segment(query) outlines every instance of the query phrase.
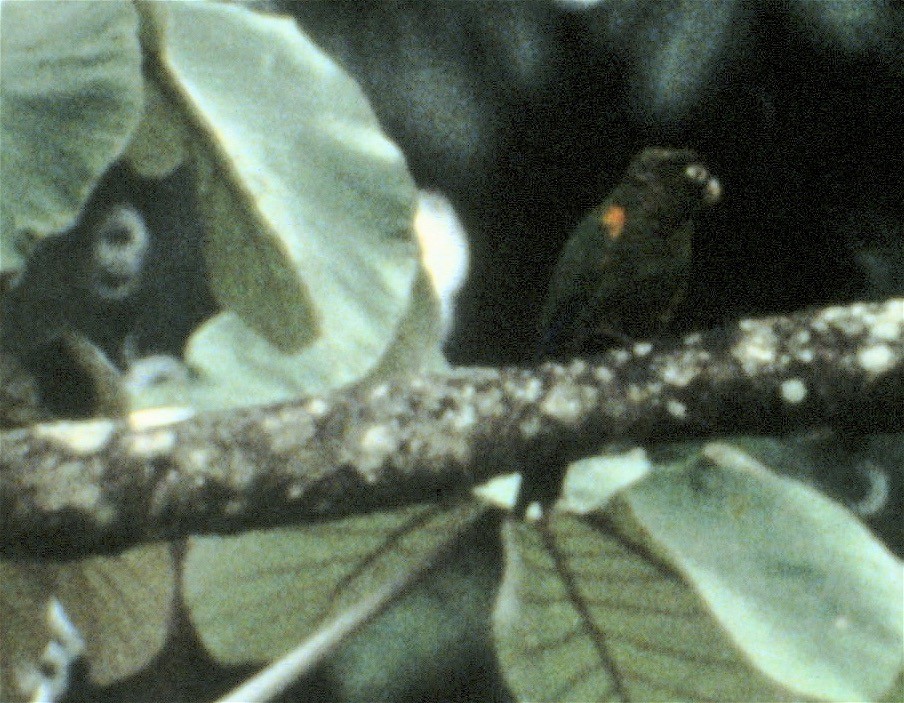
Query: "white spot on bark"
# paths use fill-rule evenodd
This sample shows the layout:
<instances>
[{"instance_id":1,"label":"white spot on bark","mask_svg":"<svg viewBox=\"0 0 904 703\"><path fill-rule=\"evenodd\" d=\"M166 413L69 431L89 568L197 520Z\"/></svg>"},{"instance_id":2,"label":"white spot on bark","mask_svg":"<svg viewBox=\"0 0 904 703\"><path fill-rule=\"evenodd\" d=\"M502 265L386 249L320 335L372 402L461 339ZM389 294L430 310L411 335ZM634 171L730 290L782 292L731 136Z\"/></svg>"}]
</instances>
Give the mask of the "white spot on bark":
<instances>
[{"instance_id":1,"label":"white spot on bark","mask_svg":"<svg viewBox=\"0 0 904 703\"><path fill-rule=\"evenodd\" d=\"M862 349L858 352L857 357L858 362L864 370L873 375L878 375L887 371L894 364L894 353L888 345L884 344L876 344Z\"/></svg>"},{"instance_id":2,"label":"white spot on bark","mask_svg":"<svg viewBox=\"0 0 904 703\"><path fill-rule=\"evenodd\" d=\"M842 319L846 318L850 315L849 311L853 311L853 307L847 309L840 306L833 306L823 310L818 318L830 324Z\"/></svg>"},{"instance_id":3,"label":"white spot on bark","mask_svg":"<svg viewBox=\"0 0 904 703\"><path fill-rule=\"evenodd\" d=\"M902 324L900 320L896 321L890 320L882 320L874 325L871 329L871 333L874 338L878 340L889 341L895 341L901 335L902 329ZM904 318L904 310L900 313Z\"/></svg>"},{"instance_id":4,"label":"white spot on bark","mask_svg":"<svg viewBox=\"0 0 904 703\"><path fill-rule=\"evenodd\" d=\"M606 367L601 366L596 368L593 373L595 379L601 383L606 384L611 383L614 378L614 375L611 370Z\"/></svg>"},{"instance_id":5,"label":"white spot on bark","mask_svg":"<svg viewBox=\"0 0 904 703\"><path fill-rule=\"evenodd\" d=\"M361 449L370 454L388 454L396 450L397 446L396 435L387 425L374 425L367 429L363 434L361 440Z\"/></svg>"},{"instance_id":6,"label":"white spot on bark","mask_svg":"<svg viewBox=\"0 0 904 703\"><path fill-rule=\"evenodd\" d=\"M643 357L649 354L652 350L652 344L646 342L642 342L634 345L633 352L636 357Z\"/></svg>"},{"instance_id":7,"label":"white spot on bark","mask_svg":"<svg viewBox=\"0 0 904 703\"><path fill-rule=\"evenodd\" d=\"M316 418L321 417L326 414L329 409L329 405L322 399L318 398L311 399L313 400L308 401L304 408L309 414ZM372 392L372 398L373 396L373 390Z\"/></svg>"},{"instance_id":8,"label":"white spot on bark","mask_svg":"<svg viewBox=\"0 0 904 703\"><path fill-rule=\"evenodd\" d=\"M133 431L140 431L173 424L189 419L196 414L193 409L185 407L157 407L134 411L128 415L128 424Z\"/></svg>"},{"instance_id":9,"label":"white spot on bark","mask_svg":"<svg viewBox=\"0 0 904 703\"><path fill-rule=\"evenodd\" d=\"M626 395L631 402L638 403L644 400L648 395L646 387L633 384L628 386Z\"/></svg>"},{"instance_id":10,"label":"white spot on bark","mask_svg":"<svg viewBox=\"0 0 904 703\"><path fill-rule=\"evenodd\" d=\"M499 417L505 409L502 403L503 394L500 388L489 388L475 397L474 403L474 407L479 415L483 418Z\"/></svg>"},{"instance_id":11,"label":"white spot on bark","mask_svg":"<svg viewBox=\"0 0 904 703\"><path fill-rule=\"evenodd\" d=\"M797 360L803 363L811 363L814 358L814 352L810 349L802 349L797 352L796 357Z\"/></svg>"},{"instance_id":12,"label":"white spot on bark","mask_svg":"<svg viewBox=\"0 0 904 703\"><path fill-rule=\"evenodd\" d=\"M742 339L731 351L732 356L739 362L746 373L752 375L766 367L773 365L778 361L777 347L778 339L771 329L756 327L749 336Z\"/></svg>"},{"instance_id":13,"label":"white spot on bark","mask_svg":"<svg viewBox=\"0 0 904 703\"><path fill-rule=\"evenodd\" d=\"M418 376L409 379L409 389L417 391L422 391L426 389L427 385L424 379Z\"/></svg>"},{"instance_id":14,"label":"white spot on bark","mask_svg":"<svg viewBox=\"0 0 904 703\"><path fill-rule=\"evenodd\" d=\"M685 346L695 346L699 344L702 340L702 335L699 333L693 333L686 336L682 339Z\"/></svg>"},{"instance_id":15,"label":"white spot on bark","mask_svg":"<svg viewBox=\"0 0 904 703\"><path fill-rule=\"evenodd\" d=\"M586 372L588 366L587 362L580 358L576 358L569 363L567 368L570 374L575 376L580 375Z\"/></svg>"},{"instance_id":16,"label":"white spot on bark","mask_svg":"<svg viewBox=\"0 0 904 703\"><path fill-rule=\"evenodd\" d=\"M369 395L371 401L376 401L384 397L388 394L389 390L389 385L384 383L374 386L370 391L370 397Z\"/></svg>"},{"instance_id":17,"label":"white spot on bark","mask_svg":"<svg viewBox=\"0 0 904 703\"><path fill-rule=\"evenodd\" d=\"M639 385L633 384L629 385L626 394L628 399L634 403L638 403L646 401L651 398L655 398L662 392L662 385L658 383L653 382L645 385Z\"/></svg>"},{"instance_id":18,"label":"white spot on bark","mask_svg":"<svg viewBox=\"0 0 904 703\"><path fill-rule=\"evenodd\" d=\"M520 430L525 437L529 438L535 436L540 431L541 425L539 418L533 415L532 417L521 422L519 426Z\"/></svg>"},{"instance_id":19,"label":"white spot on bark","mask_svg":"<svg viewBox=\"0 0 904 703\"><path fill-rule=\"evenodd\" d=\"M143 457L153 457L169 453L175 448L176 442L176 434L171 430L160 430L133 435L128 441L128 450L134 454Z\"/></svg>"},{"instance_id":20,"label":"white spot on bark","mask_svg":"<svg viewBox=\"0 0 904 703\"><path fill-rule=\"evenodd\" d=\"M188 471L205 469L210 466L214 454L211 450L203 448L195 448L187 452L180 452L179 463L185 467ZM170 478L175 478L177 474L173 474Z\"/></svg>"},{"instance_id":21,"label":"white spot on bark","mask_svg":"<svg viewBox=\"0 0 904 703\"><path fill-rule=\"evenodd\" d=\"M687 416L687 407L682 403L674 399L669 399L666 404L666 408L669 414L679 420L684 420Z\"/></svg>"},{"instance_id":22,"label":"white spot on bark","mask_svg":"<svg viewBox=\"0 0 904 703\"><path fill-rule=\"evenodd\" d=\"M543 510L541 504L538 502L531 502L525 510L525 521L530 522L538 522L543 516Z\"/></svg>"},{"instance_id":23,"label":"white spot on bark","mask_svg":"<svg viewBox=\"0 0 904 703\"><path fill-rule=\"evenodd\" d=\"M450 423L454 429L460 431L468 429L474 425L476 421L476 412L473 406L467 405L458 410L449 410L444 413L443 420Z\"/></svg>"},{"instance_id":24,"label":"white spot on bark","mask_svg":"<svg viewBox=\"0 0 904 703\"><path fill-rule=\"evenodd\" d=\"M563 382L554 385L540 405L541 411L553 419L563 422L572 422L579 418L585 407L595 403L597 393L596 389Z\"/></svg>"},{"instance_id":25,"label":"white spot on bark","mask_svg":"<svg viewBox=\"0 0 904 703\"><path fill-rule=\"evenodd\" d=\"M61 445L69 451L77 455L88 455L98 451L104 447L114 432L115 426L114 422L108 419L81 421L63 421L36 425L33 431L36 438L47 440Z\"/></svg>"},{"instance_id":26,"label":"white spot on bark","mask_svg":"<svg viewBox=\"0 0 904 703\"><path fill-rule=\"evenodd\" d=\"M875 339L881 341L896 341L904 332L904 300L893 300L883 307L880 312L868 321L870 335Z\"/></svg>"},{"instance_id":27,"label":"white spot on bark","mask_svg":"<svg viewBox=\"0 0 904 703\"><path fill-rule=\"evenodd\" d=\"M782 399L787 403L796 404L802 402L805 398L807 394L807 389L805 384L798 378L793 378L785 381L781 384L780 391Z\"/></svg>"},{"instance_id":28,"label":"white spot on bark","mask_svg":"<svg viewBox=\"0 0 904 703\"><path fill-rule=\"evenodd\" d=\"M660 372L660 377L663 382L670 386L677 387L684 387L691 383L700 372L699 362L702 361L702 357L698 357L695 353L687 352L682 354L677 358L668 361L666 366Z\"/></svg>"},{"instance_id":29,"label":"white spot on bark","mask_svg":"<svg viewBox=\"0 0 904 703\"><path fill-rule=\"evenodd\" d=\"M532 378L524 385L523 390L520 394L520 399L528 403L536 403L542 395L543 386L540 380L536 378Z\"/></svg>"},{"instance_id":30,"label":"white spot on bark","mask_svg":"<svg viewBox=\"0 0 904 703\"><path fill-rule=\"evenodd\" d=\"M624 350L618 349L610 351L610 355L615 365L622 365L628 362L632 358L630 353Z\"/></svg>"},{"instance_id":31,"label":"white spot on bark","mask_svg":"<svg viewBox=\"0 0 904 703\"><path fill-rule=\"evenodd\" d=\"M799 346L804 346L810 343L811 339L811 335L809 330L805 329L800 329L794 336L792 340L793 343Z\"/></svg>"}]
</instances>

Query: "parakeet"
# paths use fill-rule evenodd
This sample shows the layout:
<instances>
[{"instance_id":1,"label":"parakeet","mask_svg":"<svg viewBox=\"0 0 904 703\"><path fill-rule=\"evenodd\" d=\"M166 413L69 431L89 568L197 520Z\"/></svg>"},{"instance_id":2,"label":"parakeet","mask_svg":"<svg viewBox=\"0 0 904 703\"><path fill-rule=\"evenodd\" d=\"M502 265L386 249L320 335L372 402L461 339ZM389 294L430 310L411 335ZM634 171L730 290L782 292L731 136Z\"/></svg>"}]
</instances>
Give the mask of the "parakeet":
<instances>
[{"instance_id":1,"label":"parakeet","mask_svg":"<svg viewBox=\"0 0 904 703\"><path fill-rule=\"evenodd\" d=\"M538 351L539 358L561 358L584 354L618 343L655 337L662 330L685 291L691 261L692 217L717 201L721 194L720 184L692 150L647 147L632 160L624 177L602 204L589 211L568 238L553 273L548 294L542 310Z\"/></svg>"}]
</instances>

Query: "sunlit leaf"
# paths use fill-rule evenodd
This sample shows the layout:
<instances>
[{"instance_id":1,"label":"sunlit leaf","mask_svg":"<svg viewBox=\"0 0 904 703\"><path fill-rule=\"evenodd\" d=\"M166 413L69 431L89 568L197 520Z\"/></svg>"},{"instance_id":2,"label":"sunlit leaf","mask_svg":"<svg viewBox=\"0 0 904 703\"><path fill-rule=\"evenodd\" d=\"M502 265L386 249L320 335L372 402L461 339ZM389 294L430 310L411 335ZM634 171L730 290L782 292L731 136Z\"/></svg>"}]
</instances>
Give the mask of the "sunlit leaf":
<instances>
[{"instance_id":1,"label":"sunlit leaf","mask_svg":"<svg viewBox=\"0 0 904 703\"><path fill-rule=\"evenodd\" d=\"M141 120L124 154L123 158L135 173L147 178L162 179L172 174L188 157L188 146L190 142L190 132L178 107L162 93L154 80L146 80L145 85L145 109Z\"/></svg>"},{"instance_id":2,"label":"sunlit leaf","mask_svg":"<svg viewBox=\"0 0 904 703\"><path fill-rule=\"evenodd\" d=\"M3 269L22 264L17 246L22 235L40 236L63 230L73 223L90 192L110 164L121 154L142 113L142 83L136 12L130 2L48 2L3 2L0 41L2 112L0 139L3 145L3 180L0 186L0 225Z\"/></svg>"},{"instance_id":3,"label":"sunlit leaf","mask_svg":"<svg viewBox=\"0 0 904 703\"><path fill-rule=\"evenodd\" d=\"M171 404L187 405L197 410L206 410L279 401L306 394L321 393L350 383L360 378L361 369L354 354L347 350L342 339L331 336L318 339L312 346L296 354L284 354L247 325L234 312L222 312L204 323L190 338L185 355L193 374L187 379L180 379L138 390L133 400L133 407L148 407Z\"/></svg>"},{"instance_id":4,"label":"sunlit leaf","mask_svg":"<svg viewBox=\"0 0 904 703\"><path fill-rule=\"evenodd\" d=\"M693 593L674 572L635 548L605 525L595 524L588 518L558 514L533 524L512 521L505 527L506 570L494 621L498 652L507 682L521 701L664 701L777 701L794 699L751 671Z\"/></svg>"},{"instance_id":5,"label":"sunlit leaf","mask_svg":"<svg viewBox=\"0 0 904 703\"><path fill-rule=\"evenodd\" d=\"M895 683L887 695L882 698L882 703L900 703L900 701L904 700L904 671L902 671Z\"/></svg>"},{"instance_id":6,"label":"sunlit leaf","mask_svg":"<svg viewBox=\"0 0 904 703\"><path fill-rule=\"evenodd\" d=\"M645 451L639 447L622 453L592 457L572 463L568 468L563 481L561 496L557 506L561 510L574 514L588 514L603 509L617 492L639 480L649 472L652 466Z\"/></svg>"},{"instance_id":7,"label":"sunlit leaf","mask_svg":"<svg viewBox=\"0 0 904 703\"><path fill-rule=\"evenodd\" d=\"M375 362L363 353L350 353L347 337L323 336L299 353L283 353L253 330L233 312L220 313L202 325L190 338L185 357L194 374L157 385L134 387L132 400L134 408L173 404L188 405L197 410L222 408L284 400L308 394L323 393L356 382L373 383L420 371L439 371L448 367L441 347L445 332L441 302L430 276L422 265L416 278L407 310L388 349Z\"/></svg>"},{"instance_id":8,"label":"sunlit leaf","mask_svg":"<svg viewBox=\"0 0 904 703\"><path fill-rule=\"evenodd\" d=\"M35 666L50 637L46 619L46 606L51 597L59 598L67 615L79 630L87 645L86 655L92 679L101 684L107 684L132 674L144 667L158 654L164 642L172 612L175 581L172 555L167 544L138 547L115 557L96 557L66 564L0 561L0 690L4 691L2 701L14 700L14 693L18 690L17 673Z\"/></svg>"},{"instance_id":9,"label":"sunlit leaf","mask_svg":"<svg viewBox=\"0 0 904 703\"><path fill-rule=\"evenodd\" d=\"M378 381L415 372L440 371L449 367L441 349L452 324L455 299L466 278L469 256L469 244L465 230L450 201L438 192L419 191L418 206L414 220L414 230L418 243L420 264L409 308L399 326L395 338L375 369L368 377L368 381Z\"/></svg>"},{"instance_id":10,"label":"sunlit leaf","mask_svg":"<svg viewBox=\"0 0 904 703\"><path fill-rule=\"evenodd\" d=\"M416 269L416 250L411 230L416 192L399 149L384 136L359 86L287 19L261 15L241 7L209 3L171 3L158 50L165 79L183 101L190 121L201 137L197 159L208 234L205 250L213 288L222 303L284 352L297 352L320 337L341 340L345 355L356 355L362 365L375 364L392 339L408 305Z\"/></svg>"},{"instance_id":11,"label":"sunlit leaf","mask_svg":"<svg viewBox=\"0 0 904 703\"><path fill-rule=\"evenodd\" d=\"M396 511L349 518L306 527L253 532L234 537L195 537L190 540L184 575L184 594L190 617L205 646L222 664L266 660L280 655L312 633L326 619L404 573L450 543L485 510L476 502L451 507L417 506Z\"/></svg>"},{"instance_id":12,"label":"sunlit leaf","mask_svg":"<svg viewBox=\"0 0 904 703\"><path fill-rule=\"evenodd\" d=\"M848 510L801 483L775 475L750 456L730 446L712 444L704 450L705 458L680 470L656 472L626 493L623 499L649 539L692 584L739 647L760 670L801 695L835 701L874 700L882 696L900 673L904 656L904 567Z\"/></svg>"},{"instance_id":13,"label":"sunlit leaf","mask_svg":"<svg viewBox=\"0 0 904 703\"><path fill-rule=\"evenodd\" d=\"M433 564L430 571L368 627L346 641L330 664L330 686L339 700L354 701L376 700L387 701L432 699L436 690L449 690L449 681L461 677L461 664L483 657L490 647L487 629L501 572L498 548L499 513L491 510L470 523L466 529L448 536L449 547Z\"/></svg>"},{"instance_id":14,"label":"sunlit leaf","mask_svg":"<svg viewBox=\"0 0 904 703\"><path fill-rule=\"evenodd\" d=\"M585 511L589 482L545 516L507 526L507 570L495 617L500 659L507 679L519 697L528 700L692 701L711 700L764 701L787 700L866 701L884 699L901 673L904 656L902 564L845 509L803 484L775 475L735 446L712 444L676 465L659 467L617 493L602 511Z\"/></svg>"}]
</instances>

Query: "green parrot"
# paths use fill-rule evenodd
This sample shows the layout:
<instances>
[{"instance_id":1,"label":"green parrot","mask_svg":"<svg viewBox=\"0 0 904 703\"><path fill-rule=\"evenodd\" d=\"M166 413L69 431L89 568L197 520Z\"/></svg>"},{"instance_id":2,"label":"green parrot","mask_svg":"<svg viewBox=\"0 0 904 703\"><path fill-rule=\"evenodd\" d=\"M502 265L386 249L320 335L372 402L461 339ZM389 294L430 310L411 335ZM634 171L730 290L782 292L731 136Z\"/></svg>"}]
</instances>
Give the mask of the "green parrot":
<instances>
[{"instance_id":1,"label":"green parrot","mask_svg":"<svg viewBox=\"0 0 904 703\"><path fill-rule=\"evenodd\" d=\"M611 345L655 337L664 328L685 291L691 262L692 217L717 201L721 194L720 184L692 150L649 147L633 158L624 177L602 204L589 211L566 241L552 277L549 292L542 310L538 354L539 358L561 358L582 355Z\"/></svg>"}]
</instances>

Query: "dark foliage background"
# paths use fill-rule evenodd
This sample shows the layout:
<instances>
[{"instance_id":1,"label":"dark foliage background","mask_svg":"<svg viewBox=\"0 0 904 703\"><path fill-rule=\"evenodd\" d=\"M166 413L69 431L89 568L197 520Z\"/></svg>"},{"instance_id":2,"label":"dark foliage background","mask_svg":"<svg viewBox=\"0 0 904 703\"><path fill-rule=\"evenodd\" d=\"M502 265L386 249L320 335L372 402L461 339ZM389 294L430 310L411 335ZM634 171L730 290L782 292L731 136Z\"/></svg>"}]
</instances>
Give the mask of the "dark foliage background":
<instances>
[{"instance_id":1,"label":"dark foliage background","mask_svg":"<svg viewBox=\"0 0 904 703\"><path fill-rule=\"evenodd\" d=\"M703 154L724 184L725 200L697 230L694 283L684 312L687 326L709 326L736 316L881 295L901 283L902 160L900 115L904 113L904 9L876 1L758 3L686 0L647 3L607 0L576 12L577 3L465 2L363 3L351 8L335 3L279 3L361 81L387 131L402 145L418 184L446 192L465 218L472 245L472 268L448 351L455 362L514 362L530 358L537 314L554 260L572 225L618 180L630 156L649 143L693 147Z\"/></svg>"}]
</instances>

